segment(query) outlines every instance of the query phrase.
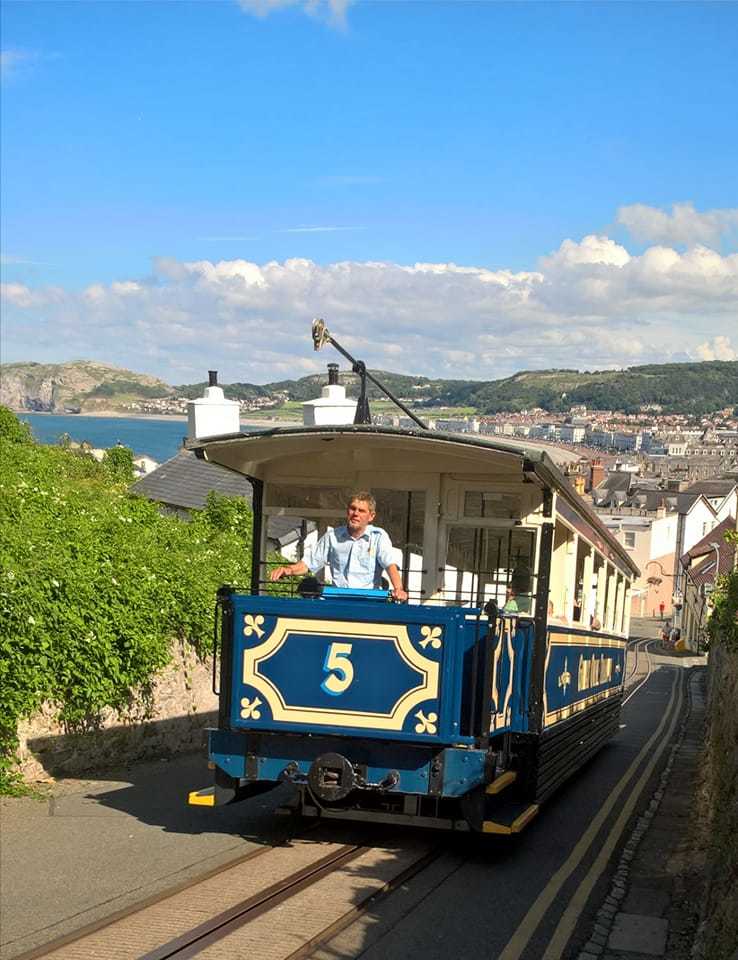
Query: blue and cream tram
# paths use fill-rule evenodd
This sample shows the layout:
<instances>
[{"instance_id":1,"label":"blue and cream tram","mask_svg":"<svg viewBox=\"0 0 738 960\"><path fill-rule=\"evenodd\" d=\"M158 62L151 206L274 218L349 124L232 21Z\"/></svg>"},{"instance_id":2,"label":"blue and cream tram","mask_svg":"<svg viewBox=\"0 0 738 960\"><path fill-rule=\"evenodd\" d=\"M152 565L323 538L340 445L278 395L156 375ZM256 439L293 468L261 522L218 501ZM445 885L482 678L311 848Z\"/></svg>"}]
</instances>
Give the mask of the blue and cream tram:
<instances>
[{"instance_id":1,"label":"blue and cream tram","mask_svg":"<svg viewBox=\"0 0 738 960\"><path fill-rule=\"evenodd\" d=\"M297 786L299 809L309 816L401 822L496 833L518 833L546 798L616 733L624 680L631 582L639 570L543 450L467 435L352 425L278 428L248 435L231 435L192 443L198 456L244 474L253 486L254 546L250 589L223 588L219 597L219 724L209 735L209 755L215 770L215 787L192 795L191 802L222 803L242 799L289 780ZM317 536L343 519L348 491L370 489L378 503L376 523L389 532L409 603L392 603L383 591L342 591L326 585L307 594L268 581L267 526L286 517L297 533L297 560Z\"/></svg>"}]
</instances>

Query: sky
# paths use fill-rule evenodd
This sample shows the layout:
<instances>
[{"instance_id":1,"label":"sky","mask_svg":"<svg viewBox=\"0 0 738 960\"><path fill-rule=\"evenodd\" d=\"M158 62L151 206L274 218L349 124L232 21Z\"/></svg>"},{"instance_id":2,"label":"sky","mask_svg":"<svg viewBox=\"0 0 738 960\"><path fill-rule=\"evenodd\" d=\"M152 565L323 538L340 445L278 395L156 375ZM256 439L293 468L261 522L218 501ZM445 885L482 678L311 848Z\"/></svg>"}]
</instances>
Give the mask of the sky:
<instances>
[{"instance_id":1,"label":"sky","mask_svg":"<svg viewBox=\"0 0 738 960\"><path fill-rule=\"evenodd\" d=\"M738 3L624 3L349 2L342 0L226 0L222 2L11 2L3 2L0 154L2 309L0 348L2 362L95 359L181 383L203 380L207 369L219 369L221 382L267 382L321 370L337 356L312 352L310 321L322 316L336 339L375 369L458 379L495 379L529 368L609 369L656 362L738 358Z\"/></svg>"}]
</instances>

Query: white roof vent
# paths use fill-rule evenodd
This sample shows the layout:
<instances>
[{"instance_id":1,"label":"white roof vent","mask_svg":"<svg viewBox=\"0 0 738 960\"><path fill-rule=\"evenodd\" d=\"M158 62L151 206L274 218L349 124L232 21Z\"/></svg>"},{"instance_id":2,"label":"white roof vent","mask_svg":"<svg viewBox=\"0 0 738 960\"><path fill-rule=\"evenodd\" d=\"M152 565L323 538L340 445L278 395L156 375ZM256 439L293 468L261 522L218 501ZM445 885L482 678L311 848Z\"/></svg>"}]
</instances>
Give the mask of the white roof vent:
<instances>
[{"instance_id":1,"label":"white roof vent","mask_svg":"<svg viewBox=\"0 0 738 960\"><path fill-rule=\"evenodd\" d=\"M236 433L240 432L239 411L239 402L226 399L222 388L217 385L217 371L209 371L209 386L205 389L203 397L188 402L188 439L198 439Z\"/></svg>"},{"instance_id":2,"label":"white roof vent","mask_svg":"<svg viewBox=\"0 0 738 960\"><path fill-rule=\"evenodd\" d=\"M342 425L354 423L356 411L356 401L346 397L345 387L339 384L338 377L338 363L328 363L328 384L322 388L321 397L307 402L303 403L303 422L305 426Z\"/></svg>"}]
</instances>

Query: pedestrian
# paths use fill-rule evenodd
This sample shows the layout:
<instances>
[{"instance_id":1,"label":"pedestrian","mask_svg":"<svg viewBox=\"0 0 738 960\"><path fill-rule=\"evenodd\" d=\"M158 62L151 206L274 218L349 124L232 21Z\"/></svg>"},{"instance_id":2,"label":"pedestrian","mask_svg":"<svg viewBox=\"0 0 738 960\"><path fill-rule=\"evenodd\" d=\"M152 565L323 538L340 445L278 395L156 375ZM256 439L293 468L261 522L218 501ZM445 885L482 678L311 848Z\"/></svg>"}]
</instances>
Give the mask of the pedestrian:
<instances>
[{"instance_id":1,"label":"pedestrian","mask_svg":"<svg viewBox=\"0 0 738 960\"><path fill-rule=\"evenodd\" d=\"M663 600L659 602L659 609L660 619L663 621L664 618L665 604Z\"/></svg>"}]
</instances>

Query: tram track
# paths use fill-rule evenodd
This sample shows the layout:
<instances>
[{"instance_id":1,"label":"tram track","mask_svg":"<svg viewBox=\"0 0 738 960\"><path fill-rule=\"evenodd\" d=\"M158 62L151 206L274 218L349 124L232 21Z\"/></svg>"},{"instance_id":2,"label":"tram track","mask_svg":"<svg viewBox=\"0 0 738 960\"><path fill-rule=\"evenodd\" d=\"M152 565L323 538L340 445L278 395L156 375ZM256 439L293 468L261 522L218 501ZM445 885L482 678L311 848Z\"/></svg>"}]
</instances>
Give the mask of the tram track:
<instances>
[{"instance_id":1,"label":"tram track","mask_svg":"<svg viewBox=\"0 0 738 960\"><path fill-rule=\"evenodd\" d=\"M25 954L16 960L90 960L104 956L108 960L186 960L193 957L235 959L253 951L255 943L262 943L270 960L298 960L329 940L396 887L423 871L444 853L441 845L402 846L386 840L380 845L342 844L318 841L293 843L283 848L262 848L178 887Z\"/></svg>"},{"instance_id":2,"label":"tram track","mask_svg":"<svg viewBox=\"0 0 738 960\"><path fill-rule=\"evenodd\" d=\"M623 706L637 693L640 691L650 678L653 672L653 660L650 649L655 641L654 639L642 638L636 642L642 646L636 648L636 653L635 664L633 669L626 678L625 685L626 689L631 688L622 701ZM646 662L646 668L644 676L636 681L638 670L638 656L641 649L644 654Z\"/></svg>"}]
</instances>

